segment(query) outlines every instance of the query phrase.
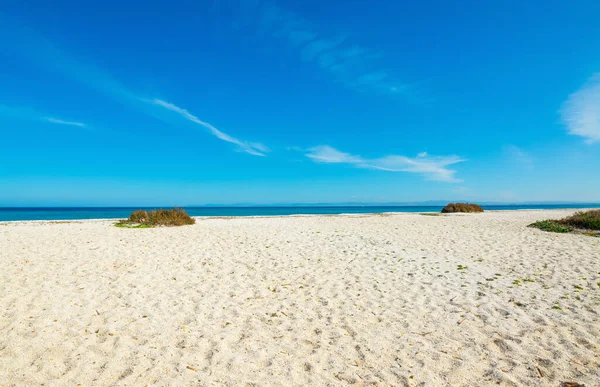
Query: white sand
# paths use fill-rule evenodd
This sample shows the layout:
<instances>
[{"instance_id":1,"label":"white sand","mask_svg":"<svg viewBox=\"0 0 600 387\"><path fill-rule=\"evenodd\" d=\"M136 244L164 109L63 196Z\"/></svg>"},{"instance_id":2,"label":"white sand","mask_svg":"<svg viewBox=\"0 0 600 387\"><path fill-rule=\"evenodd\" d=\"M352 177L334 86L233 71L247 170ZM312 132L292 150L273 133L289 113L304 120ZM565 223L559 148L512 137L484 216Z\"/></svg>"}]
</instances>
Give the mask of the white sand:
<instances>
[{"instance_id":1,"label":"white sand","mask_svg":"<svg viewBox=\"0 0 600 387\"><path fill-rule=\"evenodd\" d=\"M211 219L198 219L197 225L178 228L118 229L109 221L88 221L72 223L24 222L0 224L0 385L132 386L145 385L261 386L390 385L458 386L517 385L557 386L560 381L577 381L588 386L600 386L600 237L547 233L526 227L531 221L566 216L574 211L517 211L431 217L417 214Z\"/></svg>"}]
</instances>

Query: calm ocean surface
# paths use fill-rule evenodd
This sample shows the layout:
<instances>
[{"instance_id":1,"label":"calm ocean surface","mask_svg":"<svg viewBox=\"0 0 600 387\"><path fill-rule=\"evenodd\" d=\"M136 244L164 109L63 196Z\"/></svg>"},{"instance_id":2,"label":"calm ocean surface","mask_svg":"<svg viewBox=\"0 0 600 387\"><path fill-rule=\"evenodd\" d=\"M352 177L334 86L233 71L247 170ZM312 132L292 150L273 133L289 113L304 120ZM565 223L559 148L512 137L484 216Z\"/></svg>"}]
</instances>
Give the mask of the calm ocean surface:
<instances>
[{"instance_id":1,"label":"calm ocean surface","mask_svg":"<svg viewBox=\"0 0 600 387\"><path fill-rule=\"evenodd\" d=\"M312 207L308 206L288 207L184 207L190 216L274 216L304 214L352 214L394 212L439 212L443 206L316 206ZM126 218L130 213L140 207L70 207L66 208L50 207L4 208L0 207L0 221L45 220L108 219ZM600 208L600 204L583 204L538 205L496 205L482 206L487 210L549 209L572 208ZM156 207L142 207L142 209L153 209Z\"/></svg>"}]
</instances>

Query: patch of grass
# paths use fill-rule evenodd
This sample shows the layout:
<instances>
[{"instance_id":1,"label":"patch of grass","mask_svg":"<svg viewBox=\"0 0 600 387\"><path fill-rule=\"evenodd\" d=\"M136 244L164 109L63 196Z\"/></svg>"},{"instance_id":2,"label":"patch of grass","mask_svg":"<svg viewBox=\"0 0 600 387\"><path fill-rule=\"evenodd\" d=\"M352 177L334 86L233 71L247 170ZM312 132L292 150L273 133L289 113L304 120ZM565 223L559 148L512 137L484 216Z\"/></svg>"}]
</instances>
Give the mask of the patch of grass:
<instances>
[{"instance_id":1,"label":"patch of grass","mask_svg":"<svg viewBox=\"0 0 600 387\"><path fill-rule=\"evenodd\" d=\"M591 236L600 236L600 224L600 209L595 210L581 211L570 216L557 220L548 220L536 222L528 226L545 231L561 233L566 233L576 231Z\"/></svg>"},{"instance_id":2,"label":"patch of grass","mask_svg":"<svg viewBox=\"0 0 600 387\"><path fill-rule=\"evenodd\" d=\"M128 219L115 224L118 227L141 228L147 228L157 226L178 226L195 224L195 220L188 215L184 209L178 208L171 209L160 209L149 211L141 210L137 210L130 214Z\"/></svg>"},{"instance_id":3,"label":"patch of grass","mask_svg":"<svg viewBox=\"0 0 600 387\"><path fill-rule=\"evenodd\" d=\"M559 306L557 305L553 305L555 306L552 306L552 309L558 310L562 310L563 309Z\"/></svg>"},{"instance_id":4,"label":"patch of grass","mask_svg":"<svg viewBox=\"0 0 600 387\"><path fill-rule=\"evenodd\" d=\"M561 233L567 233L573 230L568 226L559 223L559 221L553 220L546 220L544 221L539 221L529 225L529 227L537 228L543 231Z\"/></svg>"},{"instance_id":5,"label":"patch of grass","mask_svg":"<svg viewBox=\"0 0 600 387\"><path fill-rule=\"evenodd\" d=\"M467 268L467 267L462 265L458 265L457 270L466 270Z\"/></svg>"},{"instance_id":6,"label":"patch of grass","mask_svg":"<svg viewBox=\"0 0 600 387\"><path fill-rule=\"evenodd\" d=\"M598 210L581 211L574 214L568 217L562 219L557 222L561 223L561 224L575 228L586 230L600 230L600 209L596 209Z\"/></svg>"},{"instance_id":7,"label":"patch of grass","mask_svg":"<svg viewBox=\"0 0 600 387\"><path fill-rule=\"evenodd\" d=\"M143 224L136 224L119 222L114 224L116 226L114 227L123 228L152 228L154 227L149 225Z\"/></svg>"},{"instance_id":8,"label":"patch of grass","mask_svg":"<svg viewBox=\"0 0 600 387\"><path fill-rule=\"evenodd\" d=\"M484 212L482 207L476 204L464 203L450 203L444 207L441 212L444 213L475 213Z\"/></svg>"}]
</instances>

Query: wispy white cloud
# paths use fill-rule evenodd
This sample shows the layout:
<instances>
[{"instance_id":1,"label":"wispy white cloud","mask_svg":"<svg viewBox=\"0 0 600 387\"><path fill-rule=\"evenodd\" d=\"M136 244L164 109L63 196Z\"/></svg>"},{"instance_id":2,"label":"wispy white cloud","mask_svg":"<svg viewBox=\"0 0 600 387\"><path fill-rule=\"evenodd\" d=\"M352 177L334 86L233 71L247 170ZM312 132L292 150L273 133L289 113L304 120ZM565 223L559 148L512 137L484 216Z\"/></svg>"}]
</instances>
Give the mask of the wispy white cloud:
<instances>
[{"instance_id":1,"label":"wispy white cloud","mask_svg":"<svg viewBox=\"0 0 600 387\"><path fill-rule=\"evenodd\" d=\"M360 156L354 156L350 154L339 151L332 147L325 145L321 145L308 149L308 153L306 153L306 156L316 162L329 163L342 163L361 164L365 162Z\"/></svg>"},{"instance_id":2,"label":"wispy white cloud","mask_svg":"<svg viewBox=\"0 0 600 387\"><path fill-rule=\"evenodd\" d=\"M285 37L289 39L291 43L298 45L314 40L317 36L317 34L309 31L297 30L291 30L286 34L280 34L280 36Z\"/></svg>"},{"instance_id":3,"label":"wispy white cloud","mask_svg":"<svg viewBox=\"0 0 600 387\"><path fill-rule=\"evenodd\" d=\"M204 127L210 131L214 136L222 140L239 146L244 152L258 156L263 156L269 151L267 147L259 143L252 143L239 140L219 130L212 125L199 119L188 111L173 104L159 99L155 99L147 101L169 110L177 113L188 120Z\"/></svg>"},{"instance_id":4,"label":"wispy white cloud","mask_svg":"<svg viewBox=\"0 0 600 387\"><path fill-rule=\"evenodd\" d=\"M329 56L332 62L334 62L330 64L335 64L335 49L341 45L346 38L344 37L340 37L332 39L321 39L315 40L309 43L302 49L301 54L303 60L310 61L316 59L318 55L325 56ZM324 66L322 67L327 67L327 62L320 63Z\"/></svg>"},{"instance_id":5,"label":"wispy white cloud","mask_svg":"<svg viewBox=\"0 0 600 387\"><path fill-rule=\"evenodd\" d=\"M529 153L518 147L514 145L509 145L504 147L504 151L510 161L526 169L530 170L534 168L534 162L532 157Z\"/></svg>"},{"instance_id":6,"label":"wispy white cloud","mask_svg":"<svg viewBox=\"0 0 600 387\"><path fill-rule=\"evenodd\" d=\"M86 127L85 123L71 121L67 121L51 117L44 117L43 119L49 122L57 124L74 126L81 127Z\"/></svg>"},{"instance_id":7,"label":"wispy white cloud","mask_svg":"<svg viewBox=\"0 0 600 387\"><path fill-rule=\"evenodd\" d=\"M300 58L304 61L314 64L324 71L328 72L334 79L352 88L364 90L370 89L393 94L406 93L411 89L408 85L394 78L392 74L379 64L383 55L379 52L357 44L348 36L332 36L321 32L321 29L306 19L270 0L265 1L247 0L220 1L219 6L229 6L238 19L234 24L239 27L241 23L251 29L256 29L260 36L267 36L285 41L292 48L297 51Z\"/></svg>"},{"instance_id":8,"label":"wispy white cloud","mask_svg":"<svg viewBox=\"0 0 600 387\"><path fill-rule=\"evenodd\" d=\"M570 134L584 137L588 143L600 142L600 73L597 73L580 89L569 96L568 100L563 105L561 111L561 115L567 129Z\"/></svg>"},{"instance_id":9,"label":"wispy white cloud","mask_svg":"<svg viewBox=\"0 0 600 387\"><path fill-rule=\"evenodd\" d=\"M15 23L0 12L0 34L5 33L15 37L15 39L0 40L0 49L29 58L31 62L64 75L84 85L117 101L148 115L174 125L178 123L171 115L166 115L161 112L163 108L177 113L187 119L208 129L210 133L219 139L236 145L245 152L257 156L264 156L269 150L262 144L242 141L219 130L210 124L199 119L186 110L159 99L143 97L124 86L105 72L92 64L83 63L68 55L58 48L50 41L29 28ZM83 123L79 122L62 120L54 117L41 117L37 117L51 123L84 127Z\"/></svg>"},{"instance_id":10,"label":"wispy white cloud","mask_svg":"<svg viewBox=\"0 0 600 387\"><path fill-rule=\"evenodd\" d=\"M431 180L451 182L462 182L454 177L456 171L446 168L449 166L466 160L456 156L427 156L412 158L404 156L399 156L391 155L370 161L373 168L393 172L409 172L422 174Z\"/></svg>"},{"instance_id":11,"label":"wispy white cloud","mask_svg":"<svg viewBox=\"0 0 600 387\"><path fill-rule=\"evenodd\" d=\"M454 177L456 171L448 168L451 165L466 161L466 160L457 156L431 156L424 152L419 153L416 157L410 157L395 155L390 155L373 159L366 159L360 156L342 152L334 148L327 145L321 145L308 149L305 155L313 161L321 163L341 163L353 165L357 167L375 169L392 172L402 172L417 173L422 175L431 180L450 182L462 182Z\"/></svg>"},{"instance_id":12,"label":"wispy white cloud","mask_svg":"<svg viewBox=\"0 0 600 387\"><path fill-rule=\"evenodd\" d=\"M16 118L26 120L41 121L64 125L75 126L85 128L87 125L81 122L72 121L68 121L53 117L48 117L38 112L34 109L27 107L16 107L0 104L0 116L12 118Z\"/></svg>"}]
</instances>

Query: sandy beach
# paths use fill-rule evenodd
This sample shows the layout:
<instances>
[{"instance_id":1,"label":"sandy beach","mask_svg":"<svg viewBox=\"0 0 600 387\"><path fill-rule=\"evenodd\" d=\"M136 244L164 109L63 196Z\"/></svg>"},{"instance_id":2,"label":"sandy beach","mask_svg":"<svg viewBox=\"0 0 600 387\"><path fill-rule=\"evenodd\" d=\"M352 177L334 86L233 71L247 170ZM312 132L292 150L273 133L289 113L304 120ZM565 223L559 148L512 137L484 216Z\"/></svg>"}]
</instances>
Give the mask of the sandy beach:
<instances>
[{"instance_id":1,"label":"sandy beach","mask_svg":"<svg viewBox=\"0 0 600 387\"><path fill-rule=\"evenodd\" d=\"M575 210L487 212L482 214L435 216L407 214L232 218L198 218L195 225L176 228L122 229L105 220L62 222L8 222L0 224L0 386L284 386L489 386L557 386L564 380L600 387L600 238L574 234L556 234L525 227L533 221L568 216Z\"/></svg>"}]
</instances>

